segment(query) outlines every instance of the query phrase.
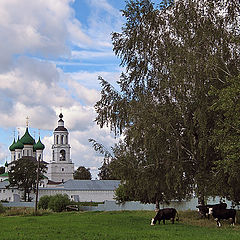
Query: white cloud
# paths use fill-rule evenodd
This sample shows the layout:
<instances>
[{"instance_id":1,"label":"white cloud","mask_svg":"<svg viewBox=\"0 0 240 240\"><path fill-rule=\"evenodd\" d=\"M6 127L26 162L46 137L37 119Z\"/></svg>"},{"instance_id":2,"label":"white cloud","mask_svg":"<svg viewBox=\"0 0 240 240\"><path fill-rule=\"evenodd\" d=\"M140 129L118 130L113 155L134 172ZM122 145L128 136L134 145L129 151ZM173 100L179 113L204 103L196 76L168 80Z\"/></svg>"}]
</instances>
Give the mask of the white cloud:
<instances>
[{"instance_id":1,"label":"white cloud","mask_svg":"<svg viewBox=\"0 0 240 240\"><path fill-rule=\"evenodd\" d=\"M0 26L1 30L0 35L0 39L1 43L0 48L1 53L0 60L1 70L9 70L13 62L13 57L17 54L35 54L47 57L54 57L69 55L70 52L66 44L68 37L67 23L73 19L73 10L69 7L70 0L51 0L47 1L43 0L34 1L30 0L0 0L0 13L1 17L0 22Z\"/></svg>"},{"instance_id":2,"label":"white cloud","mask_svg":"<svg viewBox=\"0 0 240 240\"><path fill-rule=\"evenodd\" d=\"M85 87L81 84L78 82L71 80L69 80L68 85L76 95L77 96L79 100L81 100L86 104L92 106L100 99L100 94L97 90L93 89L90 89Z\"/></svg>"}]
</instances>

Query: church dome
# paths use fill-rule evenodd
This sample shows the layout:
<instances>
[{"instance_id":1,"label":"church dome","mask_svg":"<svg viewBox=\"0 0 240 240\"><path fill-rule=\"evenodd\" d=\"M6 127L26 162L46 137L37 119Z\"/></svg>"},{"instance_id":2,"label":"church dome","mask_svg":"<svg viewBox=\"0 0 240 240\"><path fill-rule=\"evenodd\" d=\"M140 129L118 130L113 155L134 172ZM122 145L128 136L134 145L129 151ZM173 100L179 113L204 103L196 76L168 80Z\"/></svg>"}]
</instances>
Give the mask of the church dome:
<instances>
[{"instance_id":1,"label":"church dome","mask_svg":"<svg viewBox=\"0 0 240 240\"><path fill-rule=\"evenodd\" d=\"M54 130L57 131L63 131L68 132L68 131L64 126L64 122L62 118L63 118L63 114L61 113L60 112L59 118L60 118L58 122L58 127Z\"/></svg>"},{"instance_id":2,"label":"church dome","mask_svg":"<svg viewBox=\"0 0 240 240\"><path fill-rule=\"evenodd\" d=\"M45 146L41 141L39 136L39 139L37 143L36 144L35 143L33 147L34 151L39 150L44 150Z\"/></svg>"},{"instance_id":3,"label":"church dome","mask_svg":"<svg viewBox=\"0 0 240 240\"><path fill-rule=\"evenodd\" d=\"M14 140L12 144L10 145L9 150L11 151L15 151L15 148L16 142L14 137Z\"/></svg>"},{"instance_id":4,"label":"church dome","mask_svg":"<svg viewBox=\"0 0 240 240\"><path fill-rule=\"evenodd\" d=\"M18 137L18 141L15 143L14 148L17 149L23 149L24 147L23 142L22 144L21 139L20 141Z\"/></svg>"},{"instance_id":5,"label":"church dome","mask_svg":"<svg viewBox=\"0 0 240 240\"><path fill-rule=\"evenodd\" d=\"M20 140L24 145L34 145L35 143L35 141L29 133L28 131L28 127L27 126L25 134L23 136Z\"/></svg>"}]
</instances>

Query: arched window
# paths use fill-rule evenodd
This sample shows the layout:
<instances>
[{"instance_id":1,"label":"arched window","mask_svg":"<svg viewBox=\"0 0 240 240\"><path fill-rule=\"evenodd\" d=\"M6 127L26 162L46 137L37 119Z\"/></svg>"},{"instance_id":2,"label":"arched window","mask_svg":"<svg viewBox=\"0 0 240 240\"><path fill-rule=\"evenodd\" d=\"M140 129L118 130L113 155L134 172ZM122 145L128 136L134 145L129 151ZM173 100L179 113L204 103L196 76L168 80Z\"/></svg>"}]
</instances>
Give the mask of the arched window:
<instances>
[{"instance_id":1,"label":"arched window","mask_svg":"<svg viewBox=\"0 0 240 240\"><path fill-rule=\"evenodd\" d=\"M66 154L65 150L60 150L60 161L65 161L66 159L65 158Z\"/></svg>"},{"instance_id":2,"label":"arched window","mask_svg":"<svg viewBox=\"0 0 240 240\"><path fill-rule=\"evenodd\" d=\"M59 140L59 136L57 134L56 139L56 144L58 144Z\"/></svg>"},{"instance_id":3,"label":"arched window","mask_svg":"<svg viewBox=\"0 0 240 240\"><path fill-rule=\"evenodd\" d=\"M54 150L52 153L52 160L55 161L54 156Z\"/></svg>"},{"instance_id":4,"label":"arched window","mask_svg":"<svg viewBox=\"0 0 240 240\"><path fill-rule=\"evenodd\" d=\"M66 134L66 144L68 144L68 136Z\"/></svg>"},{"instance_id":5,"label":"arched window","mask_svg":"<svg viewBox=\"0 0 240 240\"><path fill-rule=\"evenodd\" d=\"M64 135L61 135L61 144L64 144L63 139L64 139Z\"/></svg>"}]
</instances>

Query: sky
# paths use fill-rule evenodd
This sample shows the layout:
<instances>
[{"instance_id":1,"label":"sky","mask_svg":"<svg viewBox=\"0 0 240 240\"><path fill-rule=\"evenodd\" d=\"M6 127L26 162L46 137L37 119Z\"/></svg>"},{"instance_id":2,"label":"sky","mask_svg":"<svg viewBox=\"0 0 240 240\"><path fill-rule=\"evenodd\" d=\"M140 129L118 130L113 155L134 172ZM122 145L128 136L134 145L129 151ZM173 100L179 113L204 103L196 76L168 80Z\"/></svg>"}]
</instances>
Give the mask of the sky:
<instances>
[{"instance_id":1,"label":"sky","mask_svg":"<svg viewBox=\"0 0 240 240\"><path fill-rule=\"evenodd\" d=\"M41 139L45 146L44 155L44 160L49 162L51 158L51 147L53 143L53 131L57 126L58 116L62 110L65 127L68 128L71 147L71 158L76 167L83 166L90 168L93 178L97 178L98 168L102 165L103 157L95 152L87 139L92 138L109 148L117 141L107 128L101 129L94 121L96 114L93 106L100 98L100 85L97 76L101 76L115 86L121 72L120 61L114 54L112 50L111 33L121 31L124 20L119 10L124 8L125 0L33 0L0 0L0 7L0 115L0 166L10 161L10 153L8 149L13 140L15 131L15 137L24 135L26 127L26 118L29 117L29 132L37 140L40 132Z\"/></svg>"}]
</instances>

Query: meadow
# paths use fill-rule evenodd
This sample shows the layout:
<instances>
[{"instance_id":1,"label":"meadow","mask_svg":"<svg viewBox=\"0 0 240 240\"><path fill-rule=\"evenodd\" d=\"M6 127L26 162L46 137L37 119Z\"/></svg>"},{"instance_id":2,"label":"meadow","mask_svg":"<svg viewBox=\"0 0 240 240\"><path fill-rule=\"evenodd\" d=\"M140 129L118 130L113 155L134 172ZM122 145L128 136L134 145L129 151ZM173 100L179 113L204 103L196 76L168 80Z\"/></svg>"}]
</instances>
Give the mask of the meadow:
<instances>
[{"instance_id":1,"label":"meadow","mask_svg":"<svg viewBox=\"0 0 240 240\"><path fill-rule=\"evenodd\" d=\"M53 213L41 213L43 216L34 216L26 214L23 216L8 216L0 215L0 240L68 240L73 239L88 240L116 240L120 239L125 240L163 239L170 240L197 240L201 239L208 240L219 240L223 239L240 240L240 225L230 226L229 221L224 221L222 228L217 228L214 220L201 219L196 211L191 211L179 212L180 221L172 225L168 220L165 226L161 223L160 225L150 226L150 220L156 213L149 211L122 211L120 212L75 212Z\"/></svg>"}]
</instances>

